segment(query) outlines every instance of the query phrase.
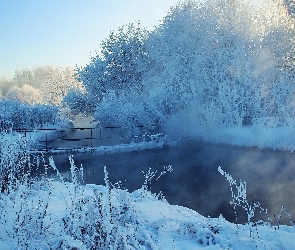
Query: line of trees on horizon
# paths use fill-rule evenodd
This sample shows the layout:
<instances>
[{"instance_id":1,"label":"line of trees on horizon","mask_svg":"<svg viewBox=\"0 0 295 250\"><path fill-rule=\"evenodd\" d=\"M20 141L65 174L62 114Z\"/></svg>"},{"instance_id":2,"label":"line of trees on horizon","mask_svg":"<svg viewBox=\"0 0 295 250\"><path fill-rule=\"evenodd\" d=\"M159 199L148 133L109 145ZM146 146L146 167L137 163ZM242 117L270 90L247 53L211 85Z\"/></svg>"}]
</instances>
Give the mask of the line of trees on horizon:
<instances>
[{"instance_id":1,"label":"line of trees on horizon","mask_svg":"<svg viewBox=\"0 0 295 250\"><path fill-rule=\"evenodd\" d=\"M188 0L174 5L163 19L161 24L152 31L140 27L140 23L127 24L112 32L101 44L101 50L86 66L77 70L78 78L85 88L85 92L74 90L69 92L64 101L73 111L93 116L103 124L115 124L129 128L137 124L143 124L147 129L160 120L164 132L181 133L181 124L197 127L203 126L247 126L254 125L271 127L290 126L294 124L295 36L294 7L290 1L276 0L261 0L257 1L235 0L194 1Z\"/></svg>"},{"instance_id":2,"label":"line of trees on horizon","mask_svg":"<svg viewBox=\"0 0 295 250\"><path fill-rule=\"evenodd\" d=\"M295 35L294 4L288 0L260 0L256 1L240 0L223 0L203 1L187 0L174 5L163 19L160 25L149 31L141 27L140 23L125 24L114 31L101 43L100 50L85 67L75 69L47 67L30 70L17 71L13 81L14 87L9 89L1 88L7 98L31 105L41 104L55 105L68 116L82 115L92 116L103 125L124 126L127 130L138 125L144 125L147 131L152 130L155 123L160 124L164 133L185 133L181 129L183 122L188 127L196 127L232 126L237 127L254 125L270 127L293 126L294 122L295 66Z\"/></svg>"},{"instance_id":3,"label":"line of trees on horizon","mask_svg":"<svg viewBox=\"0 0 295 250\"><path fill-rule=\"evenodd\" d=\"M70 67L60 67L47 66L43 67L38 67L32 70L26 69L20 70L16 70L13 80L1 79L0 82L0 88L2 97L0 100L0 108L1 112L0 117L0 131L6 131L12 128L16 129L21 128L33 129L34 128L41 128L47 125L54 125L63 122L69 123L70 118L67 109L63 104L63 100L70 90L75 89L83 90L83 86L76 78L76 73L74 68Z\"/></svg>"}]
</instances>

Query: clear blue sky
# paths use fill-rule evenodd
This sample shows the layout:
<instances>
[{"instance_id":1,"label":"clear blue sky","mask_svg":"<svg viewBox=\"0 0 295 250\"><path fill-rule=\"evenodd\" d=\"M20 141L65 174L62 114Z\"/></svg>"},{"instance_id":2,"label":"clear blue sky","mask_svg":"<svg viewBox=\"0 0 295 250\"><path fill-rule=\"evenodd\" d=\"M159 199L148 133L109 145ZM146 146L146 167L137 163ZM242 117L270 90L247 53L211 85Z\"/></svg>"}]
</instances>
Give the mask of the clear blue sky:
<instances>
[{"instance_id":1,"label":"clear blue sky","mask_svg":"<svg viewBox=\"0 0 295 250\"><path fill-rule=\"evenodd\" d=\"M102 40L108 37L109 32L126 23L134 22L140 20L143 27L147 27L151 29L160 23L159 20L163 18L172 6L180 0L0 0L0 77L12 78L16 69L20 69L27 68L32 69L38 66L44 66L48 65L57 66L82 66L89 62L90 54L94 55Z\"/></svg>"}]
</instances>

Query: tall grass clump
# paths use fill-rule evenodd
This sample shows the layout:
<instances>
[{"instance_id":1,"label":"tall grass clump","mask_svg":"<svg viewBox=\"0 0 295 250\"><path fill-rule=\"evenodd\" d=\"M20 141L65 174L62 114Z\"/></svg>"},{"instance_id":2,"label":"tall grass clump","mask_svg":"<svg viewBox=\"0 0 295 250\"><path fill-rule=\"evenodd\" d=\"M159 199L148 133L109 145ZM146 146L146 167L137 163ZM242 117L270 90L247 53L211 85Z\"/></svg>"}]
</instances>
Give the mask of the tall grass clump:
<instances>
[{"instance_id":1,"label":"tall grass clump","mask_svg":"<svg viewBox=\"0 0 295 250\"><path fill-rule=\"evenodd\" d=\"M69 158L71 166L71 183L65 182L56 167L52 158L49 159L50 164L56 171L62 183L68 191L70 199L66 206L66 214L62 219L62 225L65 234L78 241L83 243L88 249L127 249L140 248L141 242L134 236L138 234L134 225L138 220L136 212L133 208L128 197L128 191L114 188L113 184L109 181L108 174L106 167L104 169L104 176L105 186L102 188L98 186L92 186L91 190L85 188L82 184L82 178L83 168L78 169L75 164L71 155Z\"/></svg>"}]
</instances>

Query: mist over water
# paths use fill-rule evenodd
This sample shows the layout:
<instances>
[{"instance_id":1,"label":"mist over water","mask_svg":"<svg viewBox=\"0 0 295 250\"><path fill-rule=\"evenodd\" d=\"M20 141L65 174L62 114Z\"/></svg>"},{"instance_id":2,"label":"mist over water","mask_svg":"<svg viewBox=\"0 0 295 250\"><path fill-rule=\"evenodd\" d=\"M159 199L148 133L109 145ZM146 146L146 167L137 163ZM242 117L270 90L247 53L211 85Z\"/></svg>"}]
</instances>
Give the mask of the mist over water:
<instances>
[{"instance_id":1,"label":"mist over water","mask_svg":"<svg viewBox=\"0 0 295 250\"><path fill-rule=\"evenodd\" d=\"M103 166L107 166L110 181L114 183L121 181L126 188L131 192L141 187L144 181L144 177L142 171L147 172L149 167L160 172L164 166L172 165L173 171L160 178L158 182L152 185L151 190L155 193L162 191L167 200L170 204L184 206L195 210L204 216L217 217L221 214L229 221L235 222L234 211L230 204L231 196L230 187L226 179L217 170L219 165L235 179L247 182L247 198L250 203L260 201L262 207L268 209L268 214L272 218L279 213L281 206L285 206L292 218L295 218L295 200L294 196L295 184L295 154L290 152L266 150L246 147L239 147L222 144L212 144L191 140L178 142L175 146L168 146L161 149L157 149L122 153L113 153L101 155L87 154L75 154L73 157L77 166L83 165L85 183L104 184ZM68 155L53 155L54 159L58 168L65 178L70 178ZM246 222L246 215L244 211L238 210L238 223ZM280 222L284 224L290 224L285 214ZM259 215L258 210L256 219L267 220L266 216Z\"/></svg>"}]
</instances>

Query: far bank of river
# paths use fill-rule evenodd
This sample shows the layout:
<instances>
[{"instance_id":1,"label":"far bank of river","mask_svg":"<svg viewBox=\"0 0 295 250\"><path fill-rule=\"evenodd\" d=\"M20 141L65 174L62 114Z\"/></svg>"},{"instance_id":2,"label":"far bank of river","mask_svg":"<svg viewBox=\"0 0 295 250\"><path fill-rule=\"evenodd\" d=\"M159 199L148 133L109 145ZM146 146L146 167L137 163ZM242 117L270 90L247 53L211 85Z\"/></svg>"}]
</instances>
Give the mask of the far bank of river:
<instances>
[{"instance_id":1,"label":"far bank of river","mask_svg":"<svg viewBox=\"0 0 295 250\"><path fill-rule=\"evenodd\" d=\"M77 166L83 165L85 183L104 184L103 166L107 166L111 183L122 181L130 192L140 188L144 181L144 177L142 171L146 172L149 167L160 172L164 166L172 165L173 171L160 178L158 182L153 184L152 192L162 192L170 204L185 206L195 210L205 216L217 217L221 214L228 220L234 222L235 220L233 208L229 204L231 197L230 187L226 179L217 170L219 165L235 179L247 182L247 197L249 202L255 202L259 200L263 208L267 208L269 216L273 219L284 205L295 220L295 154L290 152L267 150L252 148L232 146L224 144L215 144L199 142L192 139L159 149L153 149L122 153L96 154L75 154L73 157ZM66 178L70 177L70 165L66 154L53 155L56 165ZM245 222L245 213L238 210L238 222ZM282 219L283 223L288 224L288 218L284 215Z\"/></svg>"}]
</instances>

